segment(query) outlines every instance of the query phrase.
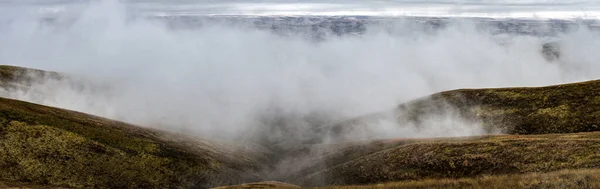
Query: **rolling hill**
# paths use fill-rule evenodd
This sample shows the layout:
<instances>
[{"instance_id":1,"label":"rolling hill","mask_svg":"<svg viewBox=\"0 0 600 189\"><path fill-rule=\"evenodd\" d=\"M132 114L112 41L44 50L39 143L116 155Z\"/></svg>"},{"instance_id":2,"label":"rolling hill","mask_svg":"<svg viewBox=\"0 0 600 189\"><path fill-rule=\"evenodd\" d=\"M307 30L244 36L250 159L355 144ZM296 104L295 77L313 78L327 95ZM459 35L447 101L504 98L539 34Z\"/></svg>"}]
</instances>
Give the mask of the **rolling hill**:
<instances>
[{"instance_id":1,"label":"rolling hill","mask_svg":"<svg viewBox=\"0 0 600 189\"><path fill-rule=\"evenodd\" d=\"M164 131L139 127L82 113L3 98L0 98L0 170L0 182L8 186L14 183L29 185L86 188L180 188L205 187L256 180L258 176L254 171L258 169L260 163L258 159L253 159L243 155L244 150L238 149L232 145L227 145L169 133ZM0 69L0 79L4 87L26 87L28 82L33 82L33 76L64 77L57 73L2 65Z\"/></svg>"},{"instance_id":2,"label":"rolling hill","mask_svg":"<svg viewBox=\"0 0 600 189\"><path fill-rule=\"evenodd\" d=\"M364 116L354 119L324 126L320 130L341 141L345 140L344 136L359 132L368 132L369 124L392 117L400 124L412 124L418 127L428 125L427 119L437 116L449 114L456 114L463 119L482 124L484 129L492 133L498 132L511 135L459 138L448 140L419 139L375 140L368 142L348 142L342 147L338 145L326 147L322 154L304 153L313 160L304 164L293 178L285 181L302 185L367 184L405 180L416 180L426 178L448 178L475 177L489 175L553 171L561 169L598 168L600 164L597 159L599 149L596 132L600 130L600 80L586 82L540 87L476 89L464 89L443 92L402 104L393 110ZM579 158L593 158L588 162L575 162ZM456 165L464 161L469 162L464 169ZM324 148L312 146L312 150L302 150L306 152L313 152L315 148ZM577 140L562 140L571 137ZM588 137L578 138L582 135Z\"/></svg>"},{"instance_id":3,"label":"rolling hill","mask_svg":"<svg viewBox=\"0 0 600 189\"><path fill-rule=\"evenodd\" d=\"M340 140L334 143L323 143L319 141L294 141L283 149L274 148L272 143L225 144L133 125L82 113L4 98L0 99L0 187L65 188L203 188L253 182L259 183L233 186L229 188L297 187L277 182L258 182L265 180L276 180L303 186L327 186L334 188L394 187L399 188L481 188L485 186L532 188L565 186L594 188L600 167L600 80L544 87L484 89L464 89L443 92L398 105L396 109L336 123L316 126L314 132ZM502 135L491 135L448 138L380 139L360 141L343 140L345 135L368 127L373 120L393 118L400 125L408 123L423 127L429 117L449 113L458 115L463 119L480 123L486 131L501 131ZM26 87L38 77L66 78L71 76L58 73L10 66L0 66L1 88ZM272 173L273 169L287 164L286 172ZM283 138L272 141L291 142Z\"/></svg>"},{"instance_id":4,"label":"rolling hill","mask_svg":"<svg viewBox=\"0 0 600 189\"><path fill-rule=\"evenodd\" d=\"M548 172L566 169L595 169L600 168L600 132L592 132L588 133L531 135L513 135L455 138L422 140L418 142L401 145L357 158L315 173L300 180L303 185L310 185L319 181L323 178L329 178L321 185L347 185L380 183L409 180L452 178L467 178L494 175L532 173L539 172Z\"/></svg>"},{"instance_id":5,"label":"rolling hill","mask_svg":"<svg viewBox=\"0 0 600 189\"><path fill-rule=\"evenodd\" d=\"M356 130L363 131L371 123L377 120L387 119L391 114L400 125L407 124L424 125L430 117L449 114L456 114L463 119L482 124L486 131L507 134L538 134L583 132L600 131L600 80L543 87L472 89L462 89L442 92L401 104L395 109L387 112L377 113L325 126L321 130L329 133L334 137L341 137Z\"/></svg>"}]
</instances>

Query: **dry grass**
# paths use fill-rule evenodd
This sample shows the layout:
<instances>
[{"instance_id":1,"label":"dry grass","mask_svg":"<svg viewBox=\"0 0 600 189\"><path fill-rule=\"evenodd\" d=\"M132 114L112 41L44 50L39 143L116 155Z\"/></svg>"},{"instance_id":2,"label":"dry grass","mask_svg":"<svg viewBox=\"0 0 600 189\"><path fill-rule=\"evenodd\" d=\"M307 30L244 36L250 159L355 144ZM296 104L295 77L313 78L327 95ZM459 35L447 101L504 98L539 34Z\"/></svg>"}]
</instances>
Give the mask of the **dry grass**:
<instances>
[{"instance_id":1,"label":"dry grass","mask_svg":"<svg viewBox=\"0 0 600 189\"><path fill-rule=\"evenodd\" d=\"M597 161L598 154L593 150L599 150L595 133L583 140L549 139L551 135L535 138L508 139L501 137L485 140L471 139L459 142L421 142L415 145L413 141L397 140L395 144L367 143L345 147L314 158L316 163L302 170L299 180L295 179L285 180L310 185L343 184L362 184L426 178L450 178L467 177L488 174L497 174L523 172L550 171L566 168L583 168L600 165ZM545 87L486 89L465 89L443 92L400 105L394 111L398 121L402 123L409 122L418 126L433 115L448 114L456 114L467 120L480 123L489 131L499 131L510 134L540 134L590 132L600 131L600 80ZM343 137L345 132L369 126L375 120L386 119L386 113L378 113L335 124L322 128L323 132L332 133L334 137ZM593 157L594 161L574 161L581 157ZM461 167L465 159L469 166ZM550 162L544 162L545 158L550 158ZM577 133L569 136L579 136ZM509 161L516 158L516 162Z\"/></svg>"},{"instance_id":2,"label":"dry grass","mask_svg":"<svg viewBox=\"0 0 600 189\"><path fill-rule=\"evenodd\" d=\"M248 183L244 184L231 186L224 186L213 188L214 189L252 189L271 188L290 189L301 188L300 186L274 181L267 181L265 182Z\"/></svg>"},{"instance_id":3,"label":"dry grass","mask_svg":"<svg viewBox=\"0 0 600 189\"><path fill-rule=\"evenodd\" d=\"M401 145L396 147L363 156L313 174L298 181L304 185L330 185L367 184L408 180L418 180L430 178L452 178L475 177L486 175L510 174L554 171L564 169L600 168L600 132L593 132L589 133L561 134L537 135L513 135L431 140Z\"/></svg>"},{"instance_id":4,"label":"dry grass","mask_svg":"<svg viewBox=\"0 0 600 189\"><path fill-rule=\"evenodd\" d=\"M175 188L204 187L227 184L232 184L257 180L256 172L260 162L234 147L172 134L162 131L139 127L86 114L19 101L0 98L0 171L0 180L4 183L25 183L20 186L39 186L89 188ZM10 66L0 66L0 86L4 88L25 87L41 79L64 79L69 76L60 73Z\"/></svg>"},{"instance_id":5,"label":"dry grass","mask_svg":"<svg viewBox=\"0 0 600 189\"><path fill-rule=\"evenodd\" d=\"M458 109L464 117L483 121L488 129L497 129L509 134L533 134L556 133L566 133L600 131L600 80L544 87L486 89L466 89L443 92L432 96L430 99L413 102L399 108L414 113L414 109L420 109L441 102L445 102Z\"/></svg>"},{"instance_id":6,"label":"dry grass","mask_svg":"<svg viewBox=\"0 0 600 189\"><path fill-rule=\"evenodd\" d=\"M257 163L248 157L241 158L232 156L210 146L188 140L188 145L168 140L170 135L164 132L137 127L123 123L100 118L80 113L13 100L0 98L0 170L0 180L54 186L93 188L142 188L203 187L226 183L238 183L253 177L245 173L254 169Z\"/></svg>"},{"instance_id":7,"label":"dry grass","mask_svg":"<svg viewBox=\"0 0 600 189\"><path fill-rule=\"evenodd\" d=\"M524 188L536 189L539 188L554 189L572 188L589 189L600 188L600 169L581 169L577 170L563 170L555 172L545 173L514 174L508 175L486 176L475 178L449 179L431 179L415 181L397 182L369 185L332 186L318 188L321 189L358 189L381 188L412 189L440 188L457 189L491 189Z\"/></svg>"},{"instance_id":8,"label":"dry grass","mask_svg":"<svg viewBox=\"0 0 600 189\"><path fill-rule=\"evenodd\" d=\"M0 181L0 188L5 189L66 189L67 187L50 186L46 185L40 185L36 184L19 182L9 181Z\"/></svg>"},{"instance_id":9,"label":"dry grass","mask_svg":"<svg viewBox=\"0 0 600 189\"><path fill-rule=\"evenodd\" d=\"M12 87L15 85L27 85L35 82L37 78L54 79L63 79L69 77L65 74L61 74L56 72L46 71L28 68L19 67L6 65L0 65L0 84L4 87Z\"/></svg>"},{"instance_id":10,"label":"dry grass","mask_svg":"<svg viewBox=\"0 0 600 189\"><path fill-rule=\"evenodd\" d=\"M354 185L334 186L318 187L314 189L359 189L382 188L409 189L425 189L436 188L459 189L504 189L509 188L514 189L518 188L523 189L537 189L541 188L550 189L576 188L585 189L591 189L600 188L600 169L571 169L545 173L510 174L489 176L484 176L473 178L447 179L428 179L412 181L396 182L392 182L368 185ZM271 188L276 188L287 189L296 187L283 183L270 184L268 183L253 183L224 187L219 187L214 189L248 189Z\"/></svg>"},{"instance_id":11,"label":"dry grass","mask_svg":"<svg viewBox=\"0 0 600 189\"><path fill-rule=\"evenodd\" d=\"M600 131L600 80L544 87L481 89L463 89L443 92L402 104L395 109L388 112L377 113L330 125L321 129L325 132L331 133L335 137L343 138L345 133L354 130L359 130L378 120L389 118L388 114L392 114L396 117L399 124L412 124L420 126L433 116L440 115L457 115L465 120L483 124L485 130L489 132L499 132L507 134L532 134L565 133Z\"/></svg>"},{"instance_id":12,"label":"dry grass","mask_svg":"<svg viewBox=\"0 0 600 189\"><path fill-rule=\"evenodd\" d=\"M482 122L488 130L500 130L510 134L530 134L522 135L488 136L446 139L369 141L325 146L306 145L297 149L287 149L284 155L259 152L246 153L231 146L193 139L75 112L18 101L0 98L0 187L133 188L189 188L233 184L257 180L264 165L265 156L301 157L317 148L322 152L298 158L313 163L300 168L282 179L307 186L326 185L369 184L404 181L390 184L346 187L448 188L563 188L597 187L600 164L600 131L600 110L600 80L580 83L536 88L468 89L443 92L401 105L395 111L398 121L419 123L429 115L454 111L464 118ZM8 66L0 66L0 81L3 87L26 87L32 74L60 78L61 74ZM326 127L323 131L343 134L345 127L367 127L361 119L378 119L379 114ZM241 184L242 188L280 187L285 185L269 183Z\"/></svg>"}]
</instances>

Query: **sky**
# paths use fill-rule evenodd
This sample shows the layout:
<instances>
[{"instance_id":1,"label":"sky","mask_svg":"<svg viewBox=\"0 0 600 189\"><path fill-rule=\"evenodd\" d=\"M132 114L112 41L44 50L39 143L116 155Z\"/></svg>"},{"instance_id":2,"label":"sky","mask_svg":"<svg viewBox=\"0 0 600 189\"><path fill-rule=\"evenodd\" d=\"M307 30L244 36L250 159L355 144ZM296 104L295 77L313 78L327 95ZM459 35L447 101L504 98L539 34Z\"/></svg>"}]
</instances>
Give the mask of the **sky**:
<instances>
[{"instance_id":1,"label":"sky","mask_svg":"<svg viewBox=\"0 0 600 189\"><path fill-rule=\"evenodd\" d=\"M130 10L141 14L158 16L173 15L234 15L267 16L282 15L289 16L308 15L331 16L350 15L373 16L440 16L463 17L524 18L562 18L566 19L573 18L600 18L600 0L572 0L568 1L556 0L368 0L276 0L167 0L121 0L128 4ZM17 6L24 6L33 7L31 11L46 14L50 14L65 11L74 6L84 4L91 0L0 0L0 4L4 4L4 11L8 11L6 7Z\"/></svg>"}]
</instances>

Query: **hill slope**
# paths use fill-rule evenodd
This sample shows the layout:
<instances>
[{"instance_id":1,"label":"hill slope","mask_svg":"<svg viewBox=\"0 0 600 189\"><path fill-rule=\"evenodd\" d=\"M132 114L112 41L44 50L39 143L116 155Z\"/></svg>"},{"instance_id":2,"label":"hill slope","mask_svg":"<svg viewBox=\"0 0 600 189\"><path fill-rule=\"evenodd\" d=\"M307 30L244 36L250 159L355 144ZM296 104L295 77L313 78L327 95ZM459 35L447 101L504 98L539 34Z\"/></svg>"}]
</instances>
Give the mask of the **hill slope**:
<instances>
[{"instance_id":1,"label":"hill slope","mask_svg":"<svg viewBox=\"0 0 600 189\"><path fill-rule=\"evenodd\" d=\"M588 133L558 134L534 135L515 135L457 138L423 140L419 142L404 144L354 159L311 175L301 181L305 185L315 183L323 178L329 178L323 184L339 184L343 185L352 184L367 184L406 180L417 180L429 178L453 178L474 177L488 175L529 173L536 172L546 172L564 169L600 168L600 132L592 132ZM398 141L387 141L394 143Z\"/></svg>"},{"instance_id":2,"label":"hill slope","mask_svg":"<svg viewBox=\"0 0 600 189\"><path fill-rule=\"evenodd\" d=\"M303 164L288 182L297 183L299 178L348 163L353 166L345 168L348 172L363 173L356 166L370 167L362 164L353 164L349 163L358 158L399 146L422 142L422 140L398 140L392 143L382 141L364 142L349 142L347 136L368 132L371 125L379 120L394 119L399 127L406 125L414 125L418 127L431 126L427 119L448 114L453 114L462 119L479 124L488 131L500 131L507 134L530 134L567 133L600 131L600 80L544 87L486 89L464 89L443 92L402 104L390 112L377 113L330 125L320 128L320 132L327 133L333 141L345 141L343 145L326 145L302 147L290 155L296 157L308 156L309 161L304 160L295 162ZM311 179L299 182L304 184L315 183L347 183L353 184L360 183L377 183L377 182L419 178L423 176L414 175L410 178L404 178L380 175L389 179L374 179L370 177L361 182L358 175L328 175L326 180ZM423 153L417 149L440 148L446 148L459 150L467 144L485 146L485 143L460 143L462 144L441 147L421 146L423 144L415 144L418 148L414 150L403 150L403 154ZM382 162L379 157L365 162ZM400 158L405 156L393 153L388 155ZM486 170L495 174L503 171ZM497 153L501 153L507 149L499 148ZM543 150L544 146L530 147ZM536 139L536 143L530 145L536 145L541 141ZM450 176L455 174L448 173L443 175ZM314 151L322 151L315 155ZM485 161L497 162L490 159ZM345 178L353 182L346 182ZM480 175L475 173L469 173L473 175ZM336 174L334 170L331 174ZM454 156L459 154L450 154ZM440 170L444 172L449 170Z\"/></svg>"},{"instance_id":3,"label":"hill slope","mask_svg":"<svg viewBox=\"0 0 600 189\"><path fill-rule=\"evenodd\" d=\"M283 138L274 141L287 142L291 148L278 151L245 150L230 144L225 145L138 127L85 114L8 99L0 98L0 170L0 183L22 183L27 186L49 186L99 188L176 188L207 187L265 180L263 173L288 164L284 172L266 177L305 186L363 184L412 180L469 178L478 179L483 176L509 174L545 172L567 169L600 168L600 134L592 131L600 131L600 80L579 83L533 88L467 89L444 92L403 104L389 112L374 114L318 128L315 132L317 137L326 136L338 142L334 144L323 144L318 141L290 141ZM408 123L420 126L428 124L427 119L433 115L456 114L463 119L481 123L486 130L519 135L469 137L437 139L403 139L360 141L344 140L348 133L365 130L373 120L394 118L400 126ZM0 66L0 80L4 88L25 87L40 75L59 79L67 76L56 73L8 66Z\"/></svg>"},{"instance_id":4,"label":"hill slope","mask_svg":"<svg viewBox=\"0 0 600 189\"><path fill-rule=\"evenodd\" d=\"M475 178L447 179L428 179L416 181L395 182L370 185L359 185L337 186L321 187L324 189L357 189L380 188L411 189L424 189L437 188L460 189L468 188L471 189L495 189L518 188L536 189L538 188L553 189L574 188L589 189L600 188L600 169L580 169L576 170L563 170L554 172L544 173L513 174L507 175L488 176Z\"/></svg>"},{"instance_id":5,"label":"hill slope","mask_svg":"<svg viewBox=\"0 0 600 189\"><path fill-rule=\"evenodd\" d=\"M509 88L474 89L463 89L443 92L398 105L396 109L386 112L377 113L342 122L336 123L319 129L323 132L327 133L335 140L344 140L344 136L358 132L369 132L368 128L370 124L379 120L394 119L398 126L407 125L415 125L421 128L431 123L426 121L436 116L454 115L470 122L481 124L484 130L491 133L520 134L566 133L600 131L600 80L543 87Z\"/></svg>"},{"instance_id":6,"label":"hill slope","mask_svg":"<svg viewBox=\"0 0 600 189\"><path fill-rule=\"evenodd\" d=\"M85 114L8 99L0 98L0 170L0 180L55 186L95 188L144 188L203 187L256 180L255 176L250 171L258 166L258 161L237 154L244 154L231 147L173 135L164 132L142 128Z\"/></svg>"},{"instance_id":7,"label":"hill slope","mask_svg":"<svg viewBox=\"0 0 600 189\"><path fill-rule=\"evenodd\" d=\"M481 119L488 128L493 127L501 130L507 134L529 134L562 133L600 131L600 80L543 87L483 89L467 89L443 92L432 96L433 101L444 101L461 110L463 116L473 119ZM399 108L413 112L426 106L427 102L418 101Z\"/></svg>"}]
</instances>

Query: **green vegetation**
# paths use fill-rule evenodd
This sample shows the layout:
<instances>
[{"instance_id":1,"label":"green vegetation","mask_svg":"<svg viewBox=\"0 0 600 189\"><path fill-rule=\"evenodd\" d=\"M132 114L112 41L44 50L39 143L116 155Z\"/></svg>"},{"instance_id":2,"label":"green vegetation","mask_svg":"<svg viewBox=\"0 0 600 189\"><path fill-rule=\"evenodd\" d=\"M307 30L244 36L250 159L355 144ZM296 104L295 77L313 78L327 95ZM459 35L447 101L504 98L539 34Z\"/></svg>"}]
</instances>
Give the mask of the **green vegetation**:
<instances>
[{"instance_id":1,"label":"green vegetation","mask_svg":"<svg viewBox=\"0 0 600 189\"><path fill-rule=\"evenodd\" d=\"M42 185L84 188L183 188L212 186L228 183L238 183L245 180L252 180L253 176L244 172L253 170L257 163L251 159L229 156L223 150L199 143L192 145L177 142L168 134L159 131L141 128L80 113L42 106L24 102L0 98L0 170L0 180L8 182L18 182ZM187 139L188 143L194 144L192 139Z\"/></svg>"},{"instance_id":2,"label":"green vegetation","mask_svg":"<svg viewBox=\"0 0 600 189\"><path fill-rule=\"evenodd\" d=\"M457 189L495 189L522 188L535 189L540 188L553 189L574 188L587 189L600 188L600 169L582 169L578 170L564 170L555 172L545 173L514 174L510 175L487 176L474 178L448 179L428 179L416 181L411 181L387 183L370 185L333 186L327 187L322 187L322 189L358 189L381 188L412 189L442 188Z\"/></svg>"},{"instance_id":3,"label":"green vegetation","mask_svg":"<svg viewBox=\"0 0 600 189\"><path fill-rule=\"evenodd\" d=\"M201 188L275 179L305 186L334 185L330 188L369 188L373 187L418 188L598 188L600 166L600 80L571 84L533 88L465 89L444 92L399 105L393 114L399 122L411 122L418 125L433 115L451 113L456 114L467 120L481 123L489 131L501 131L507 135L428 139L398 139L367 141L356 141L334 144L295 143L283 145L291 149L279 149L277 142L291 142L285 138L274 140L251 151L228 145L172 134L162 131L134 126L81 113L14 100L0 98L0 183L0 187L67 188ZM37 78L66 78L62 74L9 66L0 66L1 87L26 87ZM337 133L341 136L352 127L368 127L368 122L390 115L375 114L319 128L324 133ZM262 182L234 186L229 188L292 188L297 186L274 182ZM281 164L298 165L282 173L271 174ZM358 184L376 184L361 186L341 186Z\"/></svg>"},{"instance_id":4,"label":"green vegetation","mask_svg":"<svg viewBox=\"0 0 600 189\"><path fill-rule=\"evenodd\" d=\"M600 131L600 80L544 87L520 88L480 89L468 89L449 91L433 95L428 99L412 102L399 108L413 113L428 106L438 106L442 103L446 103L452 107L458 109L464 117L476 120L481 120L488 129L497 129L509 134L533 134L556 133L566 133Z\"/></svg>"},{"instance_id":5,"label":"green vegetation","mask_svg":"<svg viewBox=\"0 0 600 189\"><path fill-rule=\"evenodd\" d=\"M355 144L342 148L331 148L330 152L316 157L313 165L307 166L296 179L285 180L294 183L319 185L336 184L366 184L405 180L415 180L427 178L456 178L509 173L544 172L570 168L586 168L599 166L596 151L600 150L595 135L591 135L584 140L556 140L549 136L540 136L543 140L511 140L502 142L503 137L495 137L485 140L475 139L480 137L464 139L457 143L407 140L397 140L393 143L384 144L380 142ZM436 115L455 114L467 120L480 123L489 131L501 131L502 133L524 135L533 134L570 133L600 131L600 80L586 82L544 87L488 89L465 89L443 92L409 102L398 106L394 113L400 123L425 124L426 119ZM321 130L343 137L345 133L355 128L366 127L371 123L379 119L386 119L386 113L376 113L325 127ZM575 161L585 157L588 161ZM570 134L565 136L579 136L579 134ZM327 178L325 182L320 178Z\"/></svg>"},{"instance_id":6,"label":"green vegetation","mask_svg":"<svg viewBox=\"0 0 600 189\"><path fill-rule=\"evenodd\" d=\"M556 171L563 169L600 168L600 132L593 132L589 133L536 135L527 135L519 136L515 135L443 139L406 144L364 156L316 173L300 180L307 186L322 178L328 178L326 184L344 185L351 184L367 184L408 180L414 180L440 178L451 178L474 177L486 175L513 174Z\"/></svg>"},{"instance_id":7,"label":"green vegetation","mask_svg":"<svg viewBox=\"0 0 600 189\"><path fill-rule=\"evenodd\" d=\"M217 187L213 189L251 189L270 188L290 189L298 188L302 188L299 186L285 183L273 181L266 181L268 182L264 182L248 183L239 185L229 186Z\"/></svg>"},{"instance_id":8,"label":"green vegetation","mask_svg":"<svg viewBox=\"0 0 600 189\"><path fill-rule=\"evenodd\" d=\"M324 132L331 133L333 137L343 138L345 134L354 130L359 130L378 120L387 119L386 115L393 114L400 124L413 124L419 126L427 124L427 120L440 115L448 115L455 116L474 123L480 123L486 132L493 133L516 134L541 134L587 132L600 131L600 80L543 87L515 88L480 89L463 89L443 92L402 104L395 109L388 112L376 113L319 128Z\"/></svg>"},{"instance_id":9,"label":"green vegetation","mask_svg":"<svg viewBox=\"0 0 600 189\"><path fill-rule=\"evenodd\" d=\"M29 183L17 182L12 182L0 181L0 188L7 189L50 189L66 189L65 187L61 187L44 185L38 185Z\"/></svg>"},{"instance_id":10,"label":"green vegetation","mask_svg":"<svg viewBox=\"0 0 600 189\"><path fill-rule=\"evenodd\" d=\"M0 84L2 84L2 87L8 87L12 85L19 84L29 84L34 81L38 78L44 78L61 79L67 77L65 74L59 74L61 73L40 70L28 68L19 67L6 65L0 65Z\"/></svg>"}]
</instances>

